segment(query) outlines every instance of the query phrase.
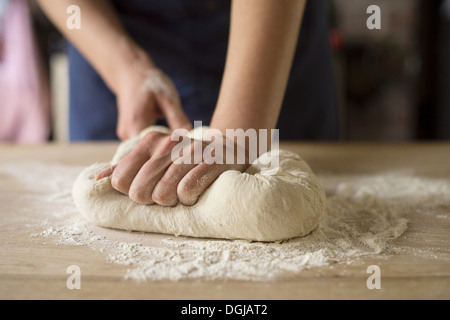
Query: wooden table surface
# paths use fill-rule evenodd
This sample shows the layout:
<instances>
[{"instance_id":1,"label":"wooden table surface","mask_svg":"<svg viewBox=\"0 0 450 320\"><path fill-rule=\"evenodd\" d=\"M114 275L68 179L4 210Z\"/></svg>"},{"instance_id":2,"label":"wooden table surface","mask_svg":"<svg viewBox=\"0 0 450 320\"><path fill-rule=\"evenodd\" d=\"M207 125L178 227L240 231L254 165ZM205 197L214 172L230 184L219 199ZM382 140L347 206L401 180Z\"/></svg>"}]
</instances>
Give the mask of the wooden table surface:
<instances>
[{"instance_id":1,"label":"wooden table surface","mask_svg":"<svg viewBox=\"0 0 450 320\"><path fill-rule=\"evenodd\" d=\"M273 282L229 281L161 281L139 283L123 279L128 267L107 262L104 256L87 247L59 245L48 238L46 242L32 241L28 235L42 232L17 221L13 226L7 217L15 212L0 212L0 299L7 299L437 299L450 299L450 219L436 220L431 214L427 218L415 215L409 218L409 227L405 234L394 241L395 246L414 248L441 254L433 258L414 254L414 249L409 253L372 256L363 259L363 264L352 265L343 264L306 270L292 280ZM351 174L371 174L412 168L416 175L432 178L450 179L450 145L445 143L391 144L375 143L321 144L282 143L281 147L300 153L318 175L322 173ZM93 144L26 146L0 145L0 165L27 160L85 166L95 162L109 162L117 146L113 143ZM83 269L82 290L68 290L66 286L66 269L73 261ZM382 290L367 290L367 265L379 265L382 271ZM439 208L440 212L450 213L450 207Z\"/></svg>"}]
</instances>

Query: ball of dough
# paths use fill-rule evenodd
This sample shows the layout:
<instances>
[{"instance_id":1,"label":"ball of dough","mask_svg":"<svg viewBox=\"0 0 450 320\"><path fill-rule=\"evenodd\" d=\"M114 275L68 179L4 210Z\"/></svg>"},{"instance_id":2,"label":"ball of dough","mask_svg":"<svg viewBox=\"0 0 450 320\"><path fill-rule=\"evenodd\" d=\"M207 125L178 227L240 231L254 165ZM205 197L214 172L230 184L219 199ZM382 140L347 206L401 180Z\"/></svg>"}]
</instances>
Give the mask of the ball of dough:
<instances>
[{"instance_id":1,"label":"ball of dough","mask_svg":"<svg viewBox=\"0 0 450 320\"><path fill-rule=\"evenodd\" d=\"M111 163L94 164L82 171L75 182L73 189L73 197L76 205L83 216L91 222L100 226L110 228L198 237L230 239L242 239L258 241L279 241L307 235L317 227L325 211L325 194L317 179L305 161L299 155L284 150L269 152L268 157L279 156L279 166L275 168L260 164L256 161L243 173L232 170L224 172L204 193L196 204L190 207L179 204L174 207L164 207L157 205L141 205L112 188L110 177L97 181L96 177L100 172L121 159L133 149L146 132L156 128L150 128L137 137L121 144L118 149ZM163 132L171 132L159 126L156 130Z\"/></svg>"}]
</instances>

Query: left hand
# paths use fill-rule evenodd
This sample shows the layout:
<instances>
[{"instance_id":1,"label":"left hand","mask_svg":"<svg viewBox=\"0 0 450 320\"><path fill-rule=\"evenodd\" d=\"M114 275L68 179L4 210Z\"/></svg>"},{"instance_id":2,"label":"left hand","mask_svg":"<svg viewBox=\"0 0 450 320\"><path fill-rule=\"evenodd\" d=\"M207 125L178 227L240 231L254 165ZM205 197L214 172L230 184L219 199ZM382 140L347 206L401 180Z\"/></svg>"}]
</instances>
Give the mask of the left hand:
<instances>
[{"instance_id":1,"label":"left hand","mask_svg":"<svg viewBox=\"0 0 450 320\"><path fill-rule=\"evenodd\" d=\"M164 206L174 206L180 203L187 206L192 206L197 202L201 194L225 171L232 170L245 171L249 165L247 160L242 164L207 164L204 160L199 164L194 164L192 160L190 164L175 164L172 160L172 151L180 142L171 140L171 135L155 132L149 132L131 152L115 166L100 173L97 180L110 176L112 186L121 193L126 194L134 201L143 204L158 204ZM191 148L183 149L182 157L193 157L195 144L203 151L209 143L191 140Z\"/></svg>"},{"instance_id":2,"label":"left hand","mask_svg":"<svg viewBox=\"0 0 450 320\"><path fill-rule=\"evenodd\" d=\"M126 71L122 73L119 86L116 93L117 99L118 114L117 135L122 140L127 140L139 134L142 130L155 123L157 119L165 118L172 130L183 128L190 130L192 127L188 118L182 109L179 96L174 84L169 77L161 70L151 65L147 58L143 61L138 60L130 64Z\"/></svg>"}]
</instances>

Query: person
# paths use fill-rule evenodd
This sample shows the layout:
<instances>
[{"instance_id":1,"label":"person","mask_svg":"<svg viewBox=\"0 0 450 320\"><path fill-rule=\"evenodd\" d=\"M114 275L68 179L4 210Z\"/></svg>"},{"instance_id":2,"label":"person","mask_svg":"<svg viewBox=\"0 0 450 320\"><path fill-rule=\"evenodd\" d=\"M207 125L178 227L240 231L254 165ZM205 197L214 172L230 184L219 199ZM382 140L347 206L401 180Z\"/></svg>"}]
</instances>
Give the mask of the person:
<instances>
[{"instance_id":1,"label":"person","mask_svg":"<svg viewBox=\"0 0 450 320\"><path fill-rule=\"evenodd\" d=\"M171 129L190 129L192 121L200 121L222 132L228 129L272 129L278 127L281 139L337 139L337 111L334 94L325 1L287 0L282 2L270 0L169 0L165 1L149 0L77 0L81 15L81 28L73 30L66 28L66 9L72 4L70 0L39 0L41 7L72 44L68 47L70 83L70 135L72 140L129 139L162 117ZM171 159L171 152L177 143L163 133L148 133L133 151L116 166L101 173L99 179L111 175L112 186L139 203L173 206L180 202L185 205L193 205L206 188L223 172L231 169L244 171L249 164L174 164Z\"/></svg>"},{"instance_id":2,"label":"person","mask_svg":"<svg viewBox=\"0 0 450 320\"><path fill-rule=\"evenodd\" d=\"M24 144L38 144L46 142L50 135L50 102L48 81L38 49L36 44L32 26L32 17L26 0L0 0L0 124L0 141Z\"/></svg>"}]
</instances>

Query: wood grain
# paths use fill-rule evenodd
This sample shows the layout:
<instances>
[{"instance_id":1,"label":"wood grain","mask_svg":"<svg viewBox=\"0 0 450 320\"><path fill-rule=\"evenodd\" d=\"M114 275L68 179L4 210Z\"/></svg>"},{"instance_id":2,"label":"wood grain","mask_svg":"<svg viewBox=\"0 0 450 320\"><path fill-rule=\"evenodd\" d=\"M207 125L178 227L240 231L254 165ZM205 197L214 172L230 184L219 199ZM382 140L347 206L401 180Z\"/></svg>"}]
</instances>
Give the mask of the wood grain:
<instances>
[{"instance_id":1,"label":"wood grain","mask_svg":"<svg viewBox=\"0 0 450 320\"><path fill-rule=\"evenodd\" d=\"M307 270L289 280L268 283L240 281L183 281L177 282L163 281L140 283L123 280L127 267L107 262L102 254L87 247L60 245L49 239L44 242L31 238L30 234L41 231L20 223L13 223L7 218L15 212L0 212L0 299L7 299L450 299L450 219L436 219L436 213L431 212L426 216L412 214L407 232L393 243L400 253L386 253L365 257L355 264L339 264ZM409 170L418 176L431 178L450 179L450 145L443 143L427 144L423 143L415 144L304 144L292 142L282 144L282 148L289 149L302 155L318 175L322 173L351 174L373 174L399 170ZM94 162L109 161L118 145L112 143L80 144L29 146L0 145L0 165L26 159L37 161L75 165L88 165ZM81 290L68 290L66 286L66 267L75 263L83 270ZM382 271L382 290L367 290L367 267L374 264L379 265ZM442 213L450 214L450 208L436 208ZM144 235L150 238L157 235Z\"/></svg>"}]
</instances>

